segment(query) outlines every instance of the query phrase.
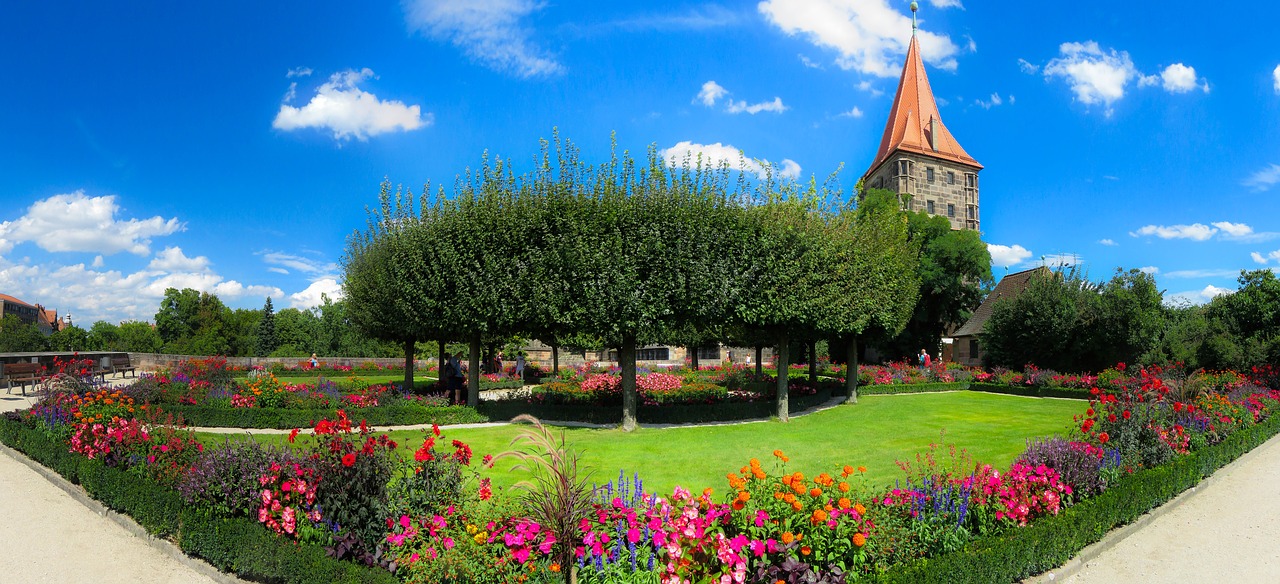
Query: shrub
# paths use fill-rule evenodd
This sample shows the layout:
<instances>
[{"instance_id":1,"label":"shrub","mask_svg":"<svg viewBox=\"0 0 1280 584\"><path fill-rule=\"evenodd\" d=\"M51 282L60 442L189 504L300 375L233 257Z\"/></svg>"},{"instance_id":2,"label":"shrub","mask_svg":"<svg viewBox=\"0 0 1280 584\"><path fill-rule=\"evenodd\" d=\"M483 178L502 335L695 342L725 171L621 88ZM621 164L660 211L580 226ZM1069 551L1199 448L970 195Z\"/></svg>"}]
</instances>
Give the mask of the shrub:
<instances>
[{"instance_id":1,"label":"shrub","mask_svg":"<svg viewBox=\"0 0 1280 584\"><path fill-rule=\"evenodd\" d=\"M1105 486L1101 478L1102 458L1102 450L1087 444L1069 441L1059 437L1053 437L1040 440L1029 440L1027 448L1017 460L1033 468L1042 465L1055 470L1065 484L1071 486L1076 498L1088 497L1101 492Z\"/></svg>"},{"instance_id":2,"label":"shrub","mask_svg":"<svg viewBox=\"0 0 1280 584\"><path fill-rule=\"evenodd\" d=\"M177 490L188 504L208 505L221 515L255 517L261 498L262 485L260 480L272 465L291 467L305 461L292 450L267 447L253 441L228 441L224 445L208 449L177 485Z\"/></svg>"}]
</instances>

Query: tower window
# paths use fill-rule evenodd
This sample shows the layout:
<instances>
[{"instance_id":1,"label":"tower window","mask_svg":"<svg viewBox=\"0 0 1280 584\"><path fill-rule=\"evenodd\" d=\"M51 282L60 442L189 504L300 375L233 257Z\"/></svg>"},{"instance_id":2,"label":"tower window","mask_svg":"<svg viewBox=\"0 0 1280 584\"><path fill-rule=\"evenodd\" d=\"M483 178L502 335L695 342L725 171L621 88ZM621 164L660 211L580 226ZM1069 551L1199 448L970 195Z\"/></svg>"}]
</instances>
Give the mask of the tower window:
<instances>
[{"instance_id":1,"label":"tower window","mask_svg":"<svg viewBox=\"0 0 1280 584\"><path fill-rule=\"evenodd\" d=\"M950 217L954 218L955 216L955 208L954 204L948 204L947 207L947 211L948 217Z\"/></svg>"},{"instance_id":2,"label":"tower window","mask_svg":"<svg viewBox=\"0 0 1280 584\"><path fill-rule=\"evenodd\" d=\"M971 205L967 207L967 218L970 219L974 219L975 217L975 211L974 207Z\"/></svg>"},{"instance_id":3,"label":"tower window","mask_svg":"<svg viewBox=\"0 0 1280 584\"><path fill-rule=\"evenodd\" d=\"M934 182L934 169L931 167L927 167L926 172L927 178L927 182L932 183Z\"/></svg>"},{"instance_id":4,"label":"tower window","mask_svg":"<svg viewBox=\"0 0 1280 584\"><path fill-rule=\"evenodd\" d=\"M910 175L910 160L903 159L898 161L898 175Z\"/></svg>"},{"instance_id":5,"label":"tower window","mask_svg":"<svg viewBox=\"0 0 1280 584\"><path fill-rule=\"evenodd\" d=\"M935 213L935 206L934 201L930 200L928 201L927 202L927 211L930 215Z\"/></svg>"},{"instance_id":6,"label":"tower window","mask_svg":"<svg viewBox=\"0 0 1280 584\"><path fill-rule=\"evenodd\" d=\"M950 185L954 185L955 183L955 173L951 171L947 171L947 184Z\"/></svg>"}]
</instances>

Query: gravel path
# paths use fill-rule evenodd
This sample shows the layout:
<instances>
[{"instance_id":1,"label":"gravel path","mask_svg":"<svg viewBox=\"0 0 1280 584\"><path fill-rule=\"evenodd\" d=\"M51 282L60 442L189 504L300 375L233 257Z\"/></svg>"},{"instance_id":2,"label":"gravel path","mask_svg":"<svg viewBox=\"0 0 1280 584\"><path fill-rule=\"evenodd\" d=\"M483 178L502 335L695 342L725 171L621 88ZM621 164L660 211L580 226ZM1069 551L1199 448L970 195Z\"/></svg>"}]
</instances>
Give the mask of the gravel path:
<instances>
[{"instance_id":1,"label":"gravel path","mask_svg":"<svg viewBox=\"0 0 1280 584\"><path fill-rule=\"evenodd\" d=\"M1064 581L1073 584L1128 582L1179 582L1194 583L1219 582L1280 582L1280 436L1270 440L1215 474L1174 507L1165 511L1158 509L1149 523L1118 542L1103 542L1103 546L1112 545Z\"/></svg>"}]
</instances>

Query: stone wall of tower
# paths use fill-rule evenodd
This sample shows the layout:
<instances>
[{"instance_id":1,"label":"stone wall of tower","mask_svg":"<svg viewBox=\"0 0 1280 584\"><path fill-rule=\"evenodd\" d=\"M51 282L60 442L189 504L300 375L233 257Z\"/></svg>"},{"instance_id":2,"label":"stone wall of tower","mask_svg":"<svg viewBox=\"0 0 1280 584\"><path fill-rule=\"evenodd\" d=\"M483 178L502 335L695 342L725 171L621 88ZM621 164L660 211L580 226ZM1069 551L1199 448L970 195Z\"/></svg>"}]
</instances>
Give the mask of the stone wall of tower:
<instances>
[{"instance_id":1,"label":"stone wall of tower","mask_svg":"<svg viewBox=\"0 0 1280 584\"><path fill-rule=\"evenodd\" d=\"M880 188L894 191L902 195L907 195L907 208L912 211L924 211L937 216L947 217L953 230L980 230L980 220L978 169L973 167L920 154L898 151L891 155L888 160L867 177L864 183L864 188Z\"/></svg>"}]
</instances>

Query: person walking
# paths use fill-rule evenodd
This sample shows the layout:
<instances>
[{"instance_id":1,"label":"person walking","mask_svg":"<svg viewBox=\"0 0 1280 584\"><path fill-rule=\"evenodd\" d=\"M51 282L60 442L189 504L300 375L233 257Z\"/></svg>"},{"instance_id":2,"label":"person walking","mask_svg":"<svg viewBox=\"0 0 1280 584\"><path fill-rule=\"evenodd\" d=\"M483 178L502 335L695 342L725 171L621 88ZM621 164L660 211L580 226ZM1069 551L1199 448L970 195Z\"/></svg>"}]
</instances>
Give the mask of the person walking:
<instances>
[{"instance_id":1,"label":"person walking","mask_svg":"<svg viewBox=\"0 0 1280 584\"><path fill-rule=\"evenodd\" d=\"M451 403L455 405L461 405L465 403L463 396L463 389L465 381L465 374L462 363L463 352L459 351L454 356L451 363L450 381L451 397Z\"/></svg>"},{"instance_id":2,"label":"person walking","mask_svg":"<svg viewBox=\"0 0 1280 584\"><path fill-rule=\"evenodd\" d=\"M515 361L515 372L514 370L515 377L523 383L524 381L525 358L523 353L517 353Z\"/></svg>"}]
</instances>

